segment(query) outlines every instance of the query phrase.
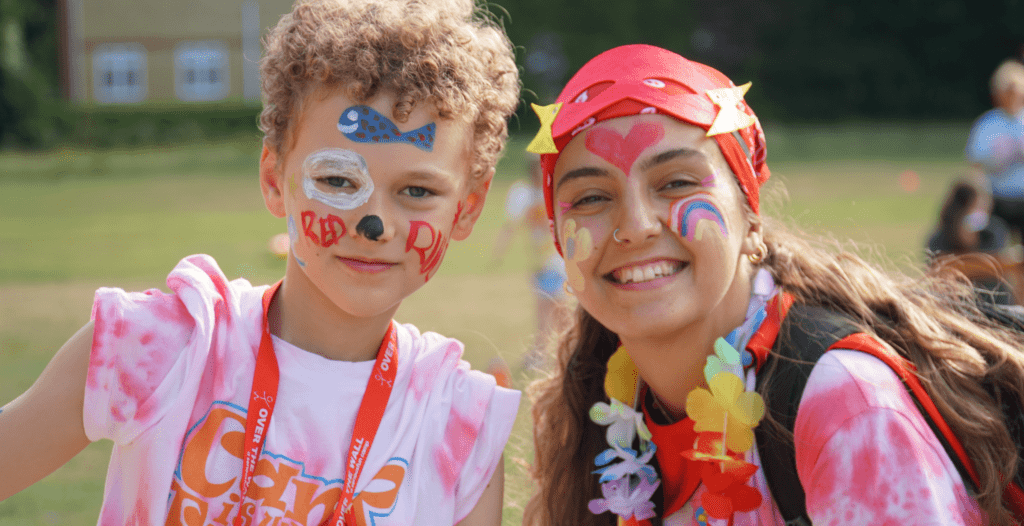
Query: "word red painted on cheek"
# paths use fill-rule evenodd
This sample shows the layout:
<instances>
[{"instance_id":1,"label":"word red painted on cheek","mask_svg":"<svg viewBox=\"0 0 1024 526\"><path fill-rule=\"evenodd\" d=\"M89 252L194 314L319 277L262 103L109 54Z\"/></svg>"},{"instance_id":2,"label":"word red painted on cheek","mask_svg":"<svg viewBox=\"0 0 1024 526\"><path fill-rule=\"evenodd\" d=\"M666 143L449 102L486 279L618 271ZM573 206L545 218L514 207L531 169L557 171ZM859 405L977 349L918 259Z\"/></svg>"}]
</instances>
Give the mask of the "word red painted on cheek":
<instances>
[{"instance_id":1,"label":"word red painted on cheek","mask_svg":"<svg viewBox=\"0 0 1024 526\"><path fill-rule=\"evenodd\" d=\"M332 246L345 234L347 230L343 221L337 216L330 214L323 218L318 217L316 213L312 211L304 211L301 215L302 227L304 235L309 238L316 244L325 248ZM319 222L319 236L314 230L314 226Z\"/></svg>"},{"instance_id":2,"label":"word red painted on cheek","mask_svg":"<svg viewBox=\"0 0 1024 526\"><path fill-rule=\"evenodd\" d=\"M632 165L642 152L662 139L665 131L660 123L642 123L634 124L625 138L612 130L605 128L596 128L587 135L585 145L588 150L604 159L619 168L625 175L629 176Z\"/></svg>"}]
</instances>

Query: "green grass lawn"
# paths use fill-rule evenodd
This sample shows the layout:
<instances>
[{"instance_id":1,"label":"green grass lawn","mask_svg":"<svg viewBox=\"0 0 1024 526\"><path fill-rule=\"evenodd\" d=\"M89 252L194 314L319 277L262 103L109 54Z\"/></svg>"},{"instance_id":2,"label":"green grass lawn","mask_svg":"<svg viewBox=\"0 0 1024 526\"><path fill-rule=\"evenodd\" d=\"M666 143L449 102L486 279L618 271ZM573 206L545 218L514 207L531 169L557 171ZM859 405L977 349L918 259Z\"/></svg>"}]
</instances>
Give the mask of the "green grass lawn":
<instances>
[{"instance_id":1,"label":"green grass lawn","mask_svg":"<svg viewBox=\"0 0 1024 526\"><path fill-rule=\"evenodd\" d=\"M189 147L157 147L133 151L96 152L68 149L45 153L0 153L0 405L14 398L30 385L62 342L88 320L93 291L100 285L134 289L161 287L168 271L185 255L202 252L214 255L229 278L244 277L257 284L275 281L283 274L283 262L267 253L267 238L286 229L283 222L265 212L257 181L258 138ZM769 140L778 147L768 152L774 179L765 190L764 213L812 233L831 232L837 240L853 239L870 256L905 268L919 265L924 238L933 225L942 195L964 168L959 152L967 131L959 125L863 125L840 128L768 128ZM491 246L503 221L503 204L508 185L524 171L520 153L528 137L517 137L502 164L483 215L468 241L452 244L440 272L424 288L405 301L397 318L462 340L467 346L466 358L480 370L496 355L515 366L533 339L533 309L524 236L520 236L501 265L492 261ZM41 482L0 504L0 526L32 524L94 525L99 510L109 444L97 443ZM531 487L524 471L532 455L528 402L525 398L506 456L506 524L518 524ZM920 187L911 193L900 188L897 177L909 169L919 174ZM516 387L524 388L529 380L524 373L515 373Z\"/></svg>"}]
</instances>

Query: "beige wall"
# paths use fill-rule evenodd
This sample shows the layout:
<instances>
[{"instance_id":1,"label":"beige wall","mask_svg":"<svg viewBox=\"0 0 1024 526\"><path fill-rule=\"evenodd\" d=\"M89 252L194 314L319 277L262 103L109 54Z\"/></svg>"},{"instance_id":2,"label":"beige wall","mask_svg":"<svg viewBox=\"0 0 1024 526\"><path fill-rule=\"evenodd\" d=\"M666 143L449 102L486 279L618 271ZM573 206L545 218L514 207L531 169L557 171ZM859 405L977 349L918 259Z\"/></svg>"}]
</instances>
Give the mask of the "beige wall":
<instances>
[{"instance_id":1,"label":"beige wall","mask_svg":"<svg viewBox=\"0 0 1024 526\"><path fill-rule=\"evenodd\" d=\"M78 5L69 15L72 24L77 25L68 32L78 41L69 43L69 52L73 57L70 64L71 74L76 76L74 99L94 101L93 85L92 52L97 46L107 43L138 43L147 50L148 101L171 101L176 100L174 88L174 49L180 42L213 40L221 42L229 50L230 78L229 98L241 98L243 94L242 13L242 0L73 0ZM292 0L257 0L261 40L266 33L291 7ZM255 61L260 57L249 57Z\"/></svg>"}]
</instances>

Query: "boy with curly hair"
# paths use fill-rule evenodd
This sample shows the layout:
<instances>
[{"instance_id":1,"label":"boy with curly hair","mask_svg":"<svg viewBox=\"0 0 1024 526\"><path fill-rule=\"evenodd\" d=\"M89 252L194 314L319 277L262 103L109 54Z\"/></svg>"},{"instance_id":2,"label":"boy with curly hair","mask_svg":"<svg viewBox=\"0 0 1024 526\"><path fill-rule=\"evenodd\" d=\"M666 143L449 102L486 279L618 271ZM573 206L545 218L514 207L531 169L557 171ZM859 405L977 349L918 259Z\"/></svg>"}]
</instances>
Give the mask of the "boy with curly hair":
<instances>
[{"instance_id":1,"label":"boy with curly hair","mask_svg":"<svg viewBox=\"0 0 1024 526\"><path fill-rule=\"evenodd\" d=\"M299 2L271 31L262 65L264 109L259 123L266 136L260 162L260 184L268 210L288 224L291 248L283 280L269 287L227 280L212 257L201 255L184 258L166 279L171 292L98 289L90 322L64 345L31 388L0 411L0 500L54 471L95 439L114 440L99 524L272 525L496 524L500 522L503 485L502 451L518 408L519 393L496 387L492 377L468 370L459 342L392 321L399 304L434 275L451 239L466 239L479 215L507 134L506 120L517 104L519 80L507 36L466 0L316 0Z\"/></svg>"}]
</instances>

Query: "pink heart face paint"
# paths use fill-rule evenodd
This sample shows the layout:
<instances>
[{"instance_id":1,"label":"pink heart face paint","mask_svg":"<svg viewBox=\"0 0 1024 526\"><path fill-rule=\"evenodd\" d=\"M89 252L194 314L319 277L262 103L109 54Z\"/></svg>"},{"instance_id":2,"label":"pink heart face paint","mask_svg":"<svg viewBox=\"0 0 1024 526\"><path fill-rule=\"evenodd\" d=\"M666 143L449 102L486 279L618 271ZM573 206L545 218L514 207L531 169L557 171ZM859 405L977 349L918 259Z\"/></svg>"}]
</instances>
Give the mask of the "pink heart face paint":
<instances>
[{"instance_id":1,"label":"pink heart face paint","mask_svg":"<svg viewBox=\"0 0 1024 526\"><path fill-rule=\"evenodd\" d=\"M612 130L605 128L595 128L586 137L585 147L591 152L601 157L618 168L628 176L635 161L646 149L658 143L664 136L664 128L660 123L642 122L634 125L625 137Z\"/></svg>"},{"instance_id":2,"label":"pink heart face paint","mask_svg":"<svg viewBox=\"0 0 1024 526\"><path fill-rule=\"evenodd\" d=\"M671 207L669 217L671 230L689 241L700 241L705 231L709 230L720 233L723 239L728 237L726 226L722 213L714 203L708 199L708 194L700 193L675 201Z\"/></svg>"},{"instance_id":3,"label":"pink heart face paint","mask_svg":"<svg viewBox=\"0 0 1024 526\"><path fill-rule=\"evenodd\" d=\"M301 215L303 234L315 244L324 248L327 248L337 243L340 238L345 235L347 230L343 221L337 216L329 214L325 217L318 217L316 213L312 211L303 211ZM315 231L315 225L319 224L319 232Z\"/></svg>"}]
</instances>

